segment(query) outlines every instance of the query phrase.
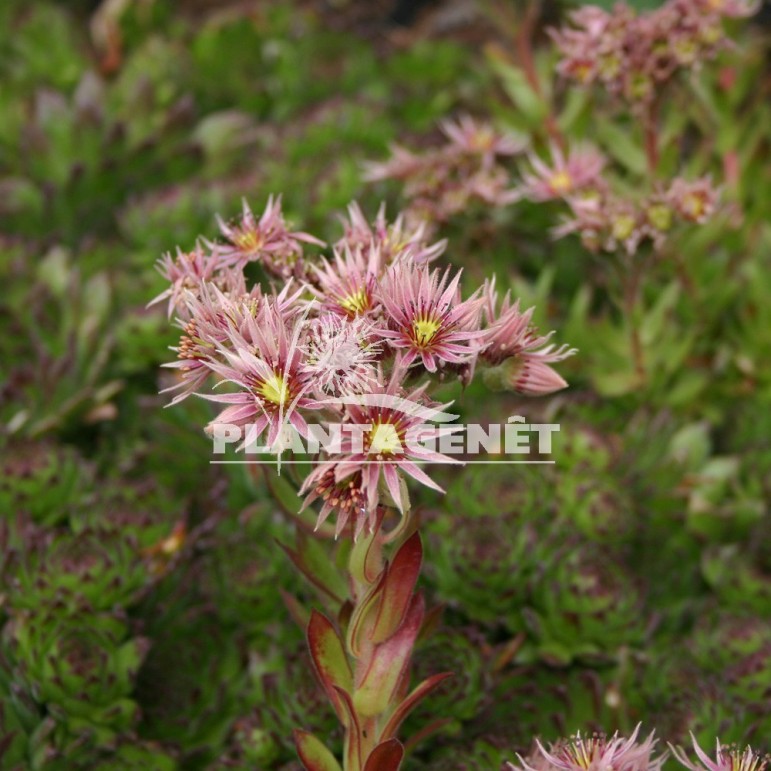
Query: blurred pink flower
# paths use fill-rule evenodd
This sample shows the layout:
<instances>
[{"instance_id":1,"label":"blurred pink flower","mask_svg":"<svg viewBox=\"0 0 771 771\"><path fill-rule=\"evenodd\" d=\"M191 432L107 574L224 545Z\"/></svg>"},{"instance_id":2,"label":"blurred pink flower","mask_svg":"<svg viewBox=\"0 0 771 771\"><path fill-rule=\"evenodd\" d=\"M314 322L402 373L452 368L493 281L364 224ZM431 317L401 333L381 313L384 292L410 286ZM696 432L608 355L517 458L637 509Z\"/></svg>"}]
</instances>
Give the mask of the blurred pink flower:
<instances>
[{"instance_id":1,"label":"blurred pink flower","mask_svg":"<svg viewBox=\"0 0 771 771\"><path fill-rule=\"evenodd\" d=\"M523 151L527 145L527 139L511 132L498 132L488 123L478 122L468 115L461 115L456 120L446 119L440 123L440 128L451 143L451 148L463 153L479 154L486 165L493 162L496 156L514 155Z\"/></svg>"},{"instance_id":2,"label":"blurred pink flower","mask_svg":"<svg viewBox=\"0 0 771 771\"><path fill-rule=\"evenodd\" d=\"M354 251L374 250L378 252L382 268L399 257L407 255L415 262L431 262L439 257L445 250L447 243L446 238L429 245L427 238L427 228L425 223L421 223L414 227L407 227L404 214L399 214L394 222L390 224L386 221L385 204L381 204L373 226L367 221L358 204L354 202L348 206L348 220L341 217L344 229L344 236L335 244L338 250L343 251L346 247Z\"/></svg>"},{"instance_id":3,"label":"blurred pink flower","mask_svg":"<svg viewBox=\"0 0 771 771\"><path fill-rule=\"evenodd\" d=\"M170 318L175 309L179 311L184 307L183 296L187 291L199 292L203 284L214 280L216 274L221 267L217 256L203 250L201 244L197 244L194 250L190 252L184 252L178 249L176 257L166 254L157 262L157 270L171 285L148 303L148 307L168 298L167 316Z\"/></svg>"},{"instance_id":4,"label":"blurred pink flower","mask_svg":"<svg viewBox=\"0 0 771 771\"><path fill-rule=\"evenodd\" d=\"M227 243L221 247L220 258L222 264L241 268L249 262L259 261L272 273L284 278L294 275L303 275L300 263L302 255L302 247L301 242L324 246L324 242L304 232L290 232L287 228L281 209L281 196L274 199L271 195L262 215L258 221L245 200L241 217L237 223L228 224L218 217L219 227Z\"/></svg>"},{"instance_id":5,"label":"blurred pink flower","mask_svg":"<svg viewBox=\"0 0 771 771\"><path fill-rule=\"evenodd\" d=\"M547 344L554 332L541 336L532 323L533 308L523 312L519 310L519 300L512 304L509 291L504 298L498 311L498 294L495 289L495 279L484 283L484 311L487 324L480 341L483 346L479 356L493 366L506 363L505 371L509 386L522 393L533 395L548 394L566 387L568 383L549 365L574 355L578 351L566 345Z\"/></svg>"},{"instance_id":6,"label":"blurred pink flower","mask_svg":"<svg viewBox=\"0 0 771 771\"><path fill-rule=\"evenodd\" d=\"M522 173L523 182L518 189L521 195L535 201L544 201L567 197L582 189L597 184L605 164L605 158L600 152L590 146L579 146L571 150L566 157L557 145L551 145L551 165L547 164L532 153L529 158L533 173Z\"/></svg>"},{"instance_id":7,"label":"blurred pink flower","mask_svg":"<svg viewBox=\"0 0 771 771\"><path fill-rule=\"evenodd\" d=\"M673 180L666 195L668 200L680 216L687 221L703 224L713 215L718 201L718 191L713 187L710 176L689 182L679 177Z\"/></svg>"}]
</instances>

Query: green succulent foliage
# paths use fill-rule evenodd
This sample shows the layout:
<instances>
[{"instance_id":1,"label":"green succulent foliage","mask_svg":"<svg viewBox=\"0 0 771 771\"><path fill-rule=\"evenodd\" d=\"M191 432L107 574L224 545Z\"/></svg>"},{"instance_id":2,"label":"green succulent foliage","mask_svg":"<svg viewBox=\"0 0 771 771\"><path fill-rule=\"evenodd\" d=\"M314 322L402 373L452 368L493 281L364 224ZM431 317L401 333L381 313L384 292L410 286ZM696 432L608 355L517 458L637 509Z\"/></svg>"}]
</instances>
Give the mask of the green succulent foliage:
<instances>
[{"instance_id":1,"label":"green succulent foliage","mask_svg":"<svg viewBox=\"0 0 771 771\"><path fill-rule=\"evenodd\" d=\"M31 442L15 446L12 452L9 446L0 451L0 510L8 520L21 514L37 525L48 527L59 524L84 504L92 475L92 470L73 448L44 442Z\"/></svg>"},{"instance_id":2,"label":"green succulent foliage","mask_svg":"<svg viewBox=\"0 0 771 771\"><path fill-rule=\"evenodd\" d=\"M106 372L112 347L108 318L111 310L112 291L107 274L97 273L85 279L73 263L72 254L57 246L49 251L28 278L27 291L10 291L5 297L0 311L9 321L11 334L4 336L1 344L3 359L8 363L2 384L5 398L0 410L0 419L8 434L35 437L53 430L65 430L75 422L98 422L112 415L111 400L123 385L117 380L110 380ZM25 278L27 266L11 253L8 267L11 277Z\"/></svg>"},{"instance_id":3,"label":"green succulent foliage","mask_svg":"<svg viewBox=\"0 0 771 771\"><path fill-rule=\"evenodd\" d=\"M446 502L452 501L447 510L440 512L430 525L431 557L428 570L438 598L470 620L492 628L503 627L512 633L522 629L521 609L528 596L531 581L545 553L543 520L538 521L546 505L540 478L533 474L518 473L512 481L512 466L478 466L449 487Z\"/></svg>"},{"instance_id":4,"label":"green succulent foliage","mask_svg":"<svg viewBox=\"0 0 771 771\"><path fill-rule=\"evenodd\" d=\"M210 760L217 747L221 747L238 713L239 695L243 689L246 675L236 644L221 628L215 614L201 606L185 608L182 604L172 603L165 607L154 608L155 628L149 628L153 644L138 675L136 686L137 699L143 704L142 723L139 728L142 737L178 748L185 762L199 766ZM166 614L164 622L159 628L158 620ZM195 646L187 644L189 639L195 639Z\"/></svg>"},{"instance_id":5,"label":"green succulent foliage","mask_svg":"<svg viewBox=\"0 0 771 771\"><path fill-rule=\"evenodd\" d=\"M457 737L463 735L465 726L476 718L483 706L490 680L491 652L485 655L485 649L489 648L480 629L470 628L443 629L431 635L418 646L413 678L417 683L437 672L452 672L453 676L441 687L424 701L416 712L406 723L405 735L410 735L437 716L441 716L447 722L442 726L441 733Z\"/></svg>"},{"instance_id":6,"label":"green succulent foliage","mask_svg":"<svg viewBox=\"0 0 771 771\"><path fill-rule=\"evenodd\" d=\"M769 572L769 553L754 556L746 546L728 545L705 551L702 561L702 569L706 580L728 607L749 609L767 618L771 612L771 576ZM767 542L761 546L767 551Z\"/></svg>"},{"instance_id":7,"label":"green succulent foliage","mask_svg":"<svg viewBox=\"0 0 771 771\"><path fill-rule=\"evenodd\" d=\"M641 645L644 639L645 619L642 613L642 600L632 578L622 564L612 560L603 550L579 544L571 544L550 554L550 562L538 577L532 598L532 606L527 609L525 616L531 633L537 641L538 656L557 664L568 664L575 658L585 658L614 656L621 647Z\"/></svg>"},{"instance_id":8,"label":"green succulent foliage","mask_svg":"<svg viewBox=\"0 0 771 771\"><path fill-rule=\"evenodd\" d=\"M84 530L77 534L63 533L54 535L46 545L26 554L25 565L19 572L8 603L14 610L25 609L32 611L39 607L52 606L71 609L83 607L98 611L108 611L116 607L126 607L134 604L143 588L150 582L151 574L147 563L138 547L137 542L118 531Z\"/></svg>"},{"instance_id":9,"label":"green succulent foliage","mask_svg":"<svg viewBox=\"0 0 771 771\"><path fill-rule=\"evenodd\" d=\"M46 614L18 613L3 631L4 657L9 677L25 697L39 704L56 723L57 743L62 740L61 734L104 746L110 744L120 732L124 732L134 725L138 716L138 708L131 696L134 678L147 650L147 640L129 637L125 623L107 615L90 615L86 611L75 617L51 611Z\"/></svg>"},{"instance_id":10,"label":"green succulent foliage","mask_svg":"<svg viewBox=\"0 0 771 771\"><path fill-rule=\"evenodd\" d=\"M342 746L342 731L326 695L314 677L309 676L310 663L303 644L299 642L294 648L271 649L265 654L254 652L249 661L248 683L241 704L242 713L234 723L223 757L236 768L280 768L297 758L291 731L299 726L320 737L333 752L340 753ZM220 767L215 762L210 769Z\"/></svg>"}]
</instances>

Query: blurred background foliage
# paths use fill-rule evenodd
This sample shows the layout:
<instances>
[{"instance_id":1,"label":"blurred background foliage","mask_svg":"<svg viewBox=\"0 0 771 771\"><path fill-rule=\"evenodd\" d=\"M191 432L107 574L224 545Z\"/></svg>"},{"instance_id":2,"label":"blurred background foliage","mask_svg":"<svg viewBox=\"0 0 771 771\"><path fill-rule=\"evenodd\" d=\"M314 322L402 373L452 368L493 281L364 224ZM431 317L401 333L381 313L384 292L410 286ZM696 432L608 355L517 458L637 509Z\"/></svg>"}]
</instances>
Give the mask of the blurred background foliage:
<instances>
[{"instance_id":1,"label":"blurred background foliage","mask_svg":"<svg viewBox=\"0 0 771 771\"><path fill-rule=\"evenodd\" d=\"M335 742L334 716L311 678L301 633L289 616L282 595L310 598L275 542L291 540L292 528L271 500L262 472L209 465L209 444L199 429L210 412L198 399L167 411L157 391L169 382L159 369L175 337L162 313L144 307L163 287L152 266L160 253L216 234L214 215L233 216L244 196L259 210L269 194L283 192L285 209L301 228L333 238L340 230L333 214L356 197L373 217L381 199L398 210L398 189L361 183L361 161L385 156L392 141L427 147L438 141L437 120L464 110L538 136L540 109L516 68L517 3L206 2L5 0L0 5L0 635L0 769L298 769L289 737L297 725ZM424 641L417 666L423 673L453 668L458 674L414 719L447 716L446 726L409 759L409 769L494 769L538 735L550 740L576 729L628 730L640 720L671 741L738 741L771 751L771 554L767 508L771 483L771 285L769 55L761 17L718 62L697 73L694 100L679 104L662 131L686 139L692 172L717 171L729 151L740 172L725 186L725 211L706 227L679 234L652 269L643 306L647 381L630 380L624 324L609 301L603 262L573 240L551 241L554 210L532 203L500 211L471 211L446 226L451 258L478 279L493 272L538 312L536 320L581 350L564 370L572 388L553 398L530 402L473 388L458 396L465 419L483 421L519 414L561 422L553 467L476 466L444 479L447 497L419 496L427 537L426 592L444 610L438 631ZM602 105L566 100L562 120L580 123L607 151L632 163L629 142L602 119ZM534 33L539 71L547 81L555 59L543 46L543 27L559 20L569 4L543 3Z\"/></svg>"}]
</instances>

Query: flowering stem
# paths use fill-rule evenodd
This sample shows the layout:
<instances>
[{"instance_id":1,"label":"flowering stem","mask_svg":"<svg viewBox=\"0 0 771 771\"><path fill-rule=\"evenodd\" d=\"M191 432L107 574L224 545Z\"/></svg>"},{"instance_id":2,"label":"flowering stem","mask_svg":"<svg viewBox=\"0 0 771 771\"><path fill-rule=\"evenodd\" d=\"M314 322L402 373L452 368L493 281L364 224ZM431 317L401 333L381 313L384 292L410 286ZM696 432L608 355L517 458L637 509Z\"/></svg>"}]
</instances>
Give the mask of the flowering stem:
<instances>
[{"instance_id":1,"label":"flowering stem","mask_svg":"<svg viewBox=\"0 0 771 771\"><path fill-rule=\"evenodd\" d=\"M629 331L632 360L637 379L639 384L645 383L646 373L639 321L637 317L640 295L640 269L638 261L633 261L623 273L622 278L624 301L624 314Z\"/></svg>"},{"instance_id":2,"label":"flowering stem","mask_svg":"<svg viewBox=\"0 0 771 771\"><path fill-rule=\"evenodd\" d=\"M651 102L646 114L644 123L645 141L645 148L648 170L651 180L655 177L659 161L658 132L658 102L655 98Z\"/></svg>"},{"instance_id":3,"label":"flowering stem","mask_svg":"<svg viewBox=\"0 0 771 771\"><path fill-rule=\"evenodd\" d=\"M397 771L404 756L404 745L395 737L402 721L419 701L438 686L449 674L444 673L428 678L408 694L409 670L414 647L424 619L424 601L415 588L422 560L422 546L411 511L405 512L396 528L388 532L381 527L386 511L381 507L375 527L352 544L347 565L349 597L337 614L339 628L319 612L312 613L308 627L308 643L316 671L345 729L342 771ZM327 771L337 766L318 762L318 739L298 730L296 737L299 754L308 771ZM389 548L389 560L385 554L386 544Z\"/></svg>"}]
</instances>

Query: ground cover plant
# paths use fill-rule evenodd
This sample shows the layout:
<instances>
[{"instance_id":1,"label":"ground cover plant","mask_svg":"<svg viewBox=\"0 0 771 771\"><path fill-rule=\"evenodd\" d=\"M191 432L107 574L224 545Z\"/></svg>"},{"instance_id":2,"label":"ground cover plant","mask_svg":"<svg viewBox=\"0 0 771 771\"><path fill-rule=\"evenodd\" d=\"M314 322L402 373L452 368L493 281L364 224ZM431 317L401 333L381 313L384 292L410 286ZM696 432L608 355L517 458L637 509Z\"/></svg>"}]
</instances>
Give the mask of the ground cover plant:
<instances>
[{"instance_id":1,"label":"ground cover plant","mask_svg":"<svg viewBox=\"0 0 771 771\"><path fill-rule=\"evenodd\" d=\"M694 0L582 6L576 3L315 3L12 2L0 6L0 468L0 768L15 769L645 769L763 771L771 744L771 557L767 506L771 476L768 288L771 284L769 76L765 10L751 2ZM397 400L405 398L434 417L443 405L465 425L504 426L560 425L536 465L450 463L404 441L419 415ZM367 425L366 446L314 465L292 447L287 422L303 437L313 422ZM226 426L257 422L269 447L259 456L236 449ZM433 438L450 440L452 423L439 423Z\"/></svg>"}]
</instances>

